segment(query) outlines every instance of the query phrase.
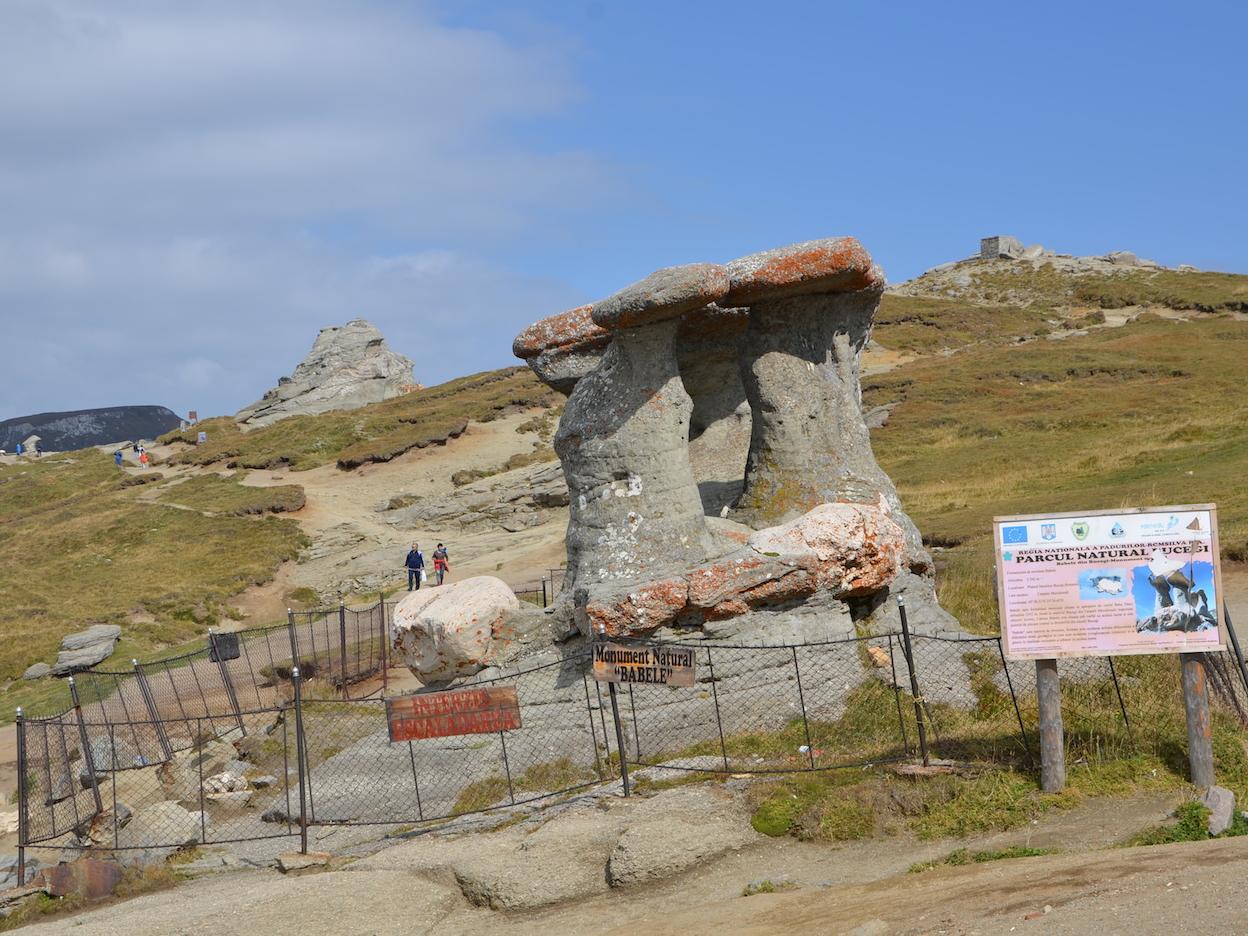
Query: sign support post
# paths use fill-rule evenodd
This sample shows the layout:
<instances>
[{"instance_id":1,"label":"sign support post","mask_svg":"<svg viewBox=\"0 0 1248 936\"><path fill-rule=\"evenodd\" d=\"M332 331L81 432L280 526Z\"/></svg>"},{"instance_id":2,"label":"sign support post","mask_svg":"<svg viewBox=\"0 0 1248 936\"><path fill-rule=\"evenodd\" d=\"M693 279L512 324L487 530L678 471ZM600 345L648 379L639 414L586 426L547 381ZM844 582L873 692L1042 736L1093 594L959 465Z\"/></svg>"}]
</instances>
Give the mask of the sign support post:
<instances>
[{"instance_id":1,"label":"sign support post","mask_svg":"<svg viewBox=\"0 0 1248 936\"><path fill-rule=\"evenodd\" d=\"M616 686L615 682L609 682L608 686L618 750L624 797L630 796L630 783L628 774L627 757L619 711Z\"/></svg>"},{"instance_id":2,"label":"sign support post","mask_svg":"<svg viewBox=\"0 0 1248 936\"><path fill-rule=\"evenodd\" d=\"M1203 791L1213 786L1215 782L1207 678L1204 653L1181 653L1180 658L1184 703L1186 719L1191 777L1193 785Z\"/></svg>"},{"instance_id":3,"label":"sign support post","mask_svg":"<svg viewBox=\"0 0 1248 936\"><path fill-rule=\"evenodd\" d=\"M1060 681L1056 659L1037 659L1036 664L1036 681L1039 707L1041 770L1041 789L1047 793L1057 793L1064 789L1066 777L1064 750L1064 735L1061 708Z\"/></svg>"}]
</instances>

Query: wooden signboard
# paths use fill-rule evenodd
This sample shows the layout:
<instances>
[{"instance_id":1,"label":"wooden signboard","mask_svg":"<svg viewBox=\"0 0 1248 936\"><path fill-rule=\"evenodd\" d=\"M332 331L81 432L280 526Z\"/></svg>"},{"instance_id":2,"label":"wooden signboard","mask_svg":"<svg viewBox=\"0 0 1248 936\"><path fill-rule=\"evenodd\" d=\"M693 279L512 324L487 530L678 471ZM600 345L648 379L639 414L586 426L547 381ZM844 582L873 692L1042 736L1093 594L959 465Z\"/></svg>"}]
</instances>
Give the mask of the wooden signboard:
<instances>
[{"instance_id":1,"label":"wooden signboard","mask_svg":"<svg viewBox=\"0 0 1248 936\"><path fill-rule=\"evenodd\" d=\"M521 728L521 719L517 691L514 686L470 688L432 693L393 697L385 700L390 740L396 742L471 734L491 733Z\"/></svg>"},{"instance_id":2,"label":"wooden signboard","mask_svg":"<svg viewBox=\"0 0 1248 936\"><path fill-rule=\"evenodd\" d=\"M695 683L695 656L693 647L673 647L658 645L630 645L602 642L596 642L593 647L592 667L595 681L606 683L630 683L664 685L676 687L692 687Z\"/></svg>"}]
</instances>

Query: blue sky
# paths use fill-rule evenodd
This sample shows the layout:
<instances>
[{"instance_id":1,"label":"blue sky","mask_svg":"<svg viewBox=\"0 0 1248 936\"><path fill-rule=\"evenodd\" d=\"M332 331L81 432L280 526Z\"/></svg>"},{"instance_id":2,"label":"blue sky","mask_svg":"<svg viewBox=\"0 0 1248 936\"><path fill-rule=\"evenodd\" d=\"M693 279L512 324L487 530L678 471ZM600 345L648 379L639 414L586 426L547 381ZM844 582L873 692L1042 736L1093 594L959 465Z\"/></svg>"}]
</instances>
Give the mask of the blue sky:
<instances>
[{"instance_id":1,"label":"blue sky","mask_svg":"<svg viewBox=\"0 0 1248 936\"><path fill-rule=\"evenodd\" d=\"M1165 7L1136 4L529 3L284 0L169 4L146 0L6 0L0 7L0 305L8 355L0 374L0 415L123 403L156 403L208 413L230 412L257 397L306 353L318 328L359 316L373 319L426 383L508 363L511 336L532 319L604 296L664 264L730 258L779 244L844 232L859 236L895 281L973 252L981 235L1003 233L1079 255L1127 249L1165 263L1248 272L1244 156L1248 134L1248 84L1241 69L1248 14L1228 2Z\"/></svg>"}]
</instances>

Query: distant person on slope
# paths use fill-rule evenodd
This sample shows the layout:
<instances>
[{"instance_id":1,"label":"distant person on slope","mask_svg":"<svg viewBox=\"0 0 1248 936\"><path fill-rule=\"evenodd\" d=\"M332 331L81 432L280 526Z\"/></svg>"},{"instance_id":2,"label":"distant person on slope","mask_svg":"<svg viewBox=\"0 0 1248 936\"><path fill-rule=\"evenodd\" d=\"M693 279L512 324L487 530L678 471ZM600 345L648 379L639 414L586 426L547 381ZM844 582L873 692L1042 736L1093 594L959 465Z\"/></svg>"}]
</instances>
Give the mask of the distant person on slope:
<instances>
[{"instance_id":1,"label":"distant person on slope","mask_svg":"<svg viewBox=\"0 0 1248 936\"><path fill-rule=\"evenodd\" d=\"M446 574L449 570L449 553L446 547L442 543L438 543L433 555L437 585L442 585Z\"/></svg>"},{"instance_id":2,"label":"distant person on slope","mask_svg":"<svg viewBox=\"0 0 1248 936\"><path fill-rule=\"evenodd\" d=\"M115 465L119 467L123 466L123 452L119 449L114 453L114 457Z\"/></svg>"},{"instance_id":3,"label":"distant person on slope","mask_svg":"<svg viewBox=\"0 0 1248 936\"><path fill-rule=\"evenodd\" d=\"M405 561L405 567L408 573L408 591L419 590L424 574L425 561L417 543L413 543Z\"/></svg>"},{"instance_id":4,"label":"distant person on slope","mask_svg":"<svg viewBox=\"0 0 1248 936\"><path fill-rule=\"evenodd\" d=\"M150 463L150 458L148 454L145 449L140 452L139 460L140 464L146 467Z\"/></svg>"}]
</instances>

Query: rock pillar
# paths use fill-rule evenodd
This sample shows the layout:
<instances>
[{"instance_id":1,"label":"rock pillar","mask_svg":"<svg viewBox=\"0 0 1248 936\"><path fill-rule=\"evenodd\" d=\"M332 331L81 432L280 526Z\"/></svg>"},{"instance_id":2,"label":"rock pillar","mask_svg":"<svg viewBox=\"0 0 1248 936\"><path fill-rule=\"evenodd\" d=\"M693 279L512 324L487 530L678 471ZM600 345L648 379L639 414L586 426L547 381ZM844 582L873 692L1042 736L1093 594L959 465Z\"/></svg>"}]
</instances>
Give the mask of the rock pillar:
<instances>
[{"instance_id":1,"label":"rock pillar","mask_svg":"<svg viewBox=\"0 0 1248 936\"><path fill-rule=\"evenodd\" d=\"M689 461L687 444L692 403L679 375L674 344L681 314L722 296L728 282L722 267L700 264L663 270L593 307L593 321L611 332L611 342L599 365L575 384L554 440L569 488L568 571L573 590L582 580L605 584L648 576L706 560L712 546Z\"/></svg>"},{"instance_id":2,"label":"rock pillar","mask_svg":"<svg viewBox=\"0 0 1248 936\"><path fill-rule=\"evenodd\" d=\"M823 503L842 501L876 503L883 494L905 532L911 568L926 568L929 562L913 523L906 518L890 479L876 464L862 412L859 363L883 289L883 274L854 238L834 238L780 248L737 260L728 265L732 279L727 304L750 306L749 325L741 344L740 371L753 416L744 487L733 516L757 528L787 522Z\"/></svg>"}]
</instances>

